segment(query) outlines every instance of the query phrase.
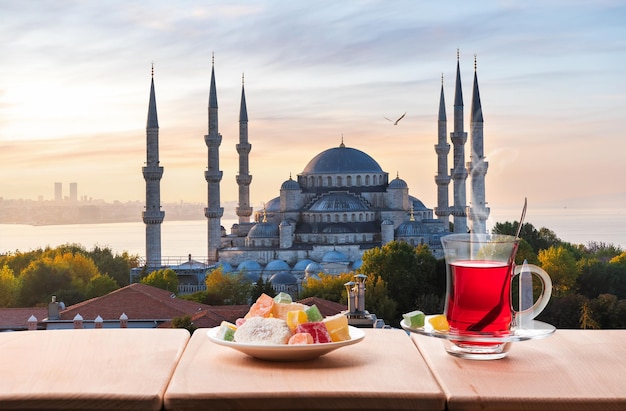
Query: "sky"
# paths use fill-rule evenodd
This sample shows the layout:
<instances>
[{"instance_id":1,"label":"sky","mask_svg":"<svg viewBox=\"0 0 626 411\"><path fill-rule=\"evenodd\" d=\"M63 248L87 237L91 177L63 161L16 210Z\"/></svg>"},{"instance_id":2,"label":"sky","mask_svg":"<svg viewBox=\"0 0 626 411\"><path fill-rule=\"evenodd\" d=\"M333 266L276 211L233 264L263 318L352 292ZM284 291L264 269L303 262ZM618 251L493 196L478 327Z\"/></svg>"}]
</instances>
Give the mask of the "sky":
<instances>
[{"instance_id":1,"label":"sky","mask_svg":"<svg viewBox=\"0 0 626 411\"><path fill-rule=\"evenodd\" d=\"M621 206L626 197L624 149L626 105L626 3L616 0L477 1L326 1L256 0L244 1L18 1L0 1L0 198L53 199L55 182L63 182L64 195L69 195L69 183L78 182L78 197L119 201L145 201L145 183L141 170L146 159L146 121L153 64L159 125L160 161L165 170L161 183L161 202L207 202L207 184L203 174L207 167L208 95L213 55L219 108L221 187L221 202L237 200L239 110L243 75L249 121L251 203L255 208L279 195L280 185L291 176L296 177L316 154L343 143L371 155L391 177L406 180L412 194L431 208L436 206L437 118L442 78L450 133L452 129L455 73L459 54L465 109L465 129L468 133L475 60L484 118L484 150L489 166L486 178L486 196L490 208L520 206L526 196L530 204L569 207L581 204L592 207ZM384 118L396 118L407 113L396 126Z\"/></svg>"}]
</instances>

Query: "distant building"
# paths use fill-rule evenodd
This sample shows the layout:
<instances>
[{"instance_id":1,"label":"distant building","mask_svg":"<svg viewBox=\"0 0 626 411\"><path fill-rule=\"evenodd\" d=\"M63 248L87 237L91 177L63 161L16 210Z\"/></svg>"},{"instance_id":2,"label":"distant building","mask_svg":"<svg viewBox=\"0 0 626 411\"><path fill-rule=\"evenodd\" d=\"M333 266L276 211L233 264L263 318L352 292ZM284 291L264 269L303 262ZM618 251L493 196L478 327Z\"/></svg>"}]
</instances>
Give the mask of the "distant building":
<instances>
[{"instance_id":1,"label":"distant building","mask_svg":"<svg viewBox=\"0 0 626 411\"><path fill-rule=\"evenodd\" d=\"M55 182L54 185L54 197L55 201L59 202L63 200L62 189L62 183L60 182Z\"/></svg>"}]
</instances>

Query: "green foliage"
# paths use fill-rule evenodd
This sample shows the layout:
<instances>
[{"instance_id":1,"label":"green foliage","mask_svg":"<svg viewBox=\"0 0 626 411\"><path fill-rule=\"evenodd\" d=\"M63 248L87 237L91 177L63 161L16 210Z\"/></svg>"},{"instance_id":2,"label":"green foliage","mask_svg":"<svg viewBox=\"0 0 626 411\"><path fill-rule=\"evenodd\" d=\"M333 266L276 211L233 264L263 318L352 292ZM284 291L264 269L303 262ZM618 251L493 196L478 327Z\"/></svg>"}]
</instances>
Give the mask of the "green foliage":
<instances>
[{"instance_id":1,"label":"green foliage","mask_svg":"<svg viewBox=\"0 0 626 411\"><path fill-rule=\"evenodd\" d=\"M386 283L379 275L375 277L370 277L366 280L365 297L366 310L372 313L376 314L377 318L383 319L388 322L397 317L397 304L389 295Z\"/></svg>"},{"instance_id":2,"label":"green foliage","mask_svg":"<svg viewBox=\"0 0 626 411\"><path fill-rule=\"evenodd\" d=\"M207 297L206 304L215 305L238 305L247 304L251 295L253 285L242 273L230 274L224 274L220 266L211 272L205 279Z\"/></svg>"},{"instance_id":3,"label":"green foliage","mask_svg":"<svg viewBox=\"0 0 626 411\"><path fill-rule=\"evenodd\" d=\"M162 269L152 272L145 277L140 280L140 283L148 285L169 291L173 293L177 293L179 284L178 279L176 272L171 269L167 268L166 269Z\"/></svg>"},{"instance_id":4,"label":"green foliage","mask_svg":"<svg viewBox=\"0 0 626 411\"><path fill-rule=\"evenodd\" d=\"M274 289L270 280L264 281L262 276L260 276L254 285L251 290L251 296L250 301L256 301L263 293L271 297L275 297L276 293Z\"/></svg>"},{"instance_id":5,"label":"green foliage","mask_svg":"<svg viewBox=\"0 0 626 411\"><path fill-rule=\"evenodd\" d=\"M369 250L364 253L361 271L370 278L380 277L385 281L390 297L397 303L397 313L395 317L387 319L393 325L398 325L402 317L402 313L408 312L416 309L420 295L442 292L437 285L440 277L437 272L437 262L425 245L415 248L405 242L392 241L382 247Z\"/></svg>"},{"instance_id":6,"label":"green foliage","mask_svg":"<svg viewBox=\"0 0 626 411\"><path fill-rule=\"evenodd\" d=\"M20 305L24 307L41 306L46 306L50 300L52 295L56 295L59 290L70 289L72 281L72 273L71 269L66 263L56 262L51 257L44 257L44 258L32 261L21 273L21 280L22 286L20 292Z\"/></svg>"},{"instance_id":7,"label":"green foliage","mask_svg":"<svg viewBox=\"0 0 626 411\"><path fill-rule=\"evenodd\" d=\"M173 319L172 320L172 328L182 328L186 329L192 334L197 328L192 321L191 316L187 315L182 317L177 317Z\"/></svg>"},{"instance_id":8,"label":"green foliage","mask_svg":"<svg viewBox=\"0 0 626 411\"><path fill-rule=\"evenodd\" d=\"M98 274L91 278L87 284L85 291L85 297L88 299L102 296L119 289L117 282L110 276L106 274Z\"/></svg>"},{"instance_id":9,"label":"green foliage","mask_svg":"<svg viewBox=\"0 0 626 411\"><path fill-rule=\"evenodd\" d=\"M19 280L14 274L13 270L6 264L0 269L0 308L15 307L19 300L20 284Z\"/></svg>"},{"instance_id":10,"label":"green foliage","mask_svg":"<svg viewBox=\"0 0 626 411\"><path fill-rule=\"evenodd\" d=\"M576 262L572 254L564 246L552 246L547 249L540 251L538 257L542 267L551 277L553 285L553 295L558 296L562 296L575 292L575 284L578 273Z\"/></svg>"},{"instance_id":11,"label":"green foliage","mask_svg":"<svg viewBox=\"0 0 626 411\"><path fill-rule=\"evenodd\" d=\"M354 276L354 273L343 273L336 275L321 273L319 275L319 279L309 277L302 284L302 290L298 298L302 299L314 296L331 301L344 304L347 304L347 293L345 283L352 281Z\"/></svg>"}]
</instances>

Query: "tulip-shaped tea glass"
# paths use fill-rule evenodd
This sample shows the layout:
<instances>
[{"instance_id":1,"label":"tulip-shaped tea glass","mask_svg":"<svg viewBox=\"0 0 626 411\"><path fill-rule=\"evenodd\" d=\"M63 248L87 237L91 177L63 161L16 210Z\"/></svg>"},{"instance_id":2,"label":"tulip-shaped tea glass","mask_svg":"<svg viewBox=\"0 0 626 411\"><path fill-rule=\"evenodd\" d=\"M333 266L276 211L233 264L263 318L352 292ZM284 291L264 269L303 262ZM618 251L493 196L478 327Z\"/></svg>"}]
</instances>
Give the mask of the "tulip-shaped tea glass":
<instances>
[{"instance_id":1,"label":"tulip-shaped tea glass","mask_svg":"<svg viewBox=\"0 0 626 411\"><path fill-rule=\"evenodd\" d=\"M446 301L444 313L448 322L450 339L445 342L448 353L459 357L473 359L497 359L506 356L511 344L506 337L511 334L515 316L521 312L514 311L511 301L511 284L514 276L520 274L522 267L515 267L514 262L519 243L519 238L505 235L475 234L450 234L441 238L444 249L447 275ZM529 264L525 264L528 270L539 278L542 284L542 291L534 304L522 313L526 318L533 319L544 309L551 295L552 283L548 274L539 267Z\"/></svg>"}]
</instances>

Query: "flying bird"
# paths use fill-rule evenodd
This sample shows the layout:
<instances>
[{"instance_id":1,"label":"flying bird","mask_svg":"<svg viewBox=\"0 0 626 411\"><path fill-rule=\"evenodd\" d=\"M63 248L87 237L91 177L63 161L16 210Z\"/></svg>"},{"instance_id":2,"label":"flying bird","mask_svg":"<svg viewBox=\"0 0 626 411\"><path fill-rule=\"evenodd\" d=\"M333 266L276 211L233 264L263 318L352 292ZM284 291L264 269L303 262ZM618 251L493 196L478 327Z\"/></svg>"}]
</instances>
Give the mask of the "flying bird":
<instances>
[{"instance_id":1,"label":"flying bird","mask_svg":"<svg viewBox=\"0 0 626 411\"><path fill-rule=\"evenodd\" d=\"M401 115L398 119L394 121L386 117L383 117L387 120L393 123L393 125L397 125L399 121L403 119L405 117L406 113L405 111L405 113Z\"/></svg>"}]
</instances>

